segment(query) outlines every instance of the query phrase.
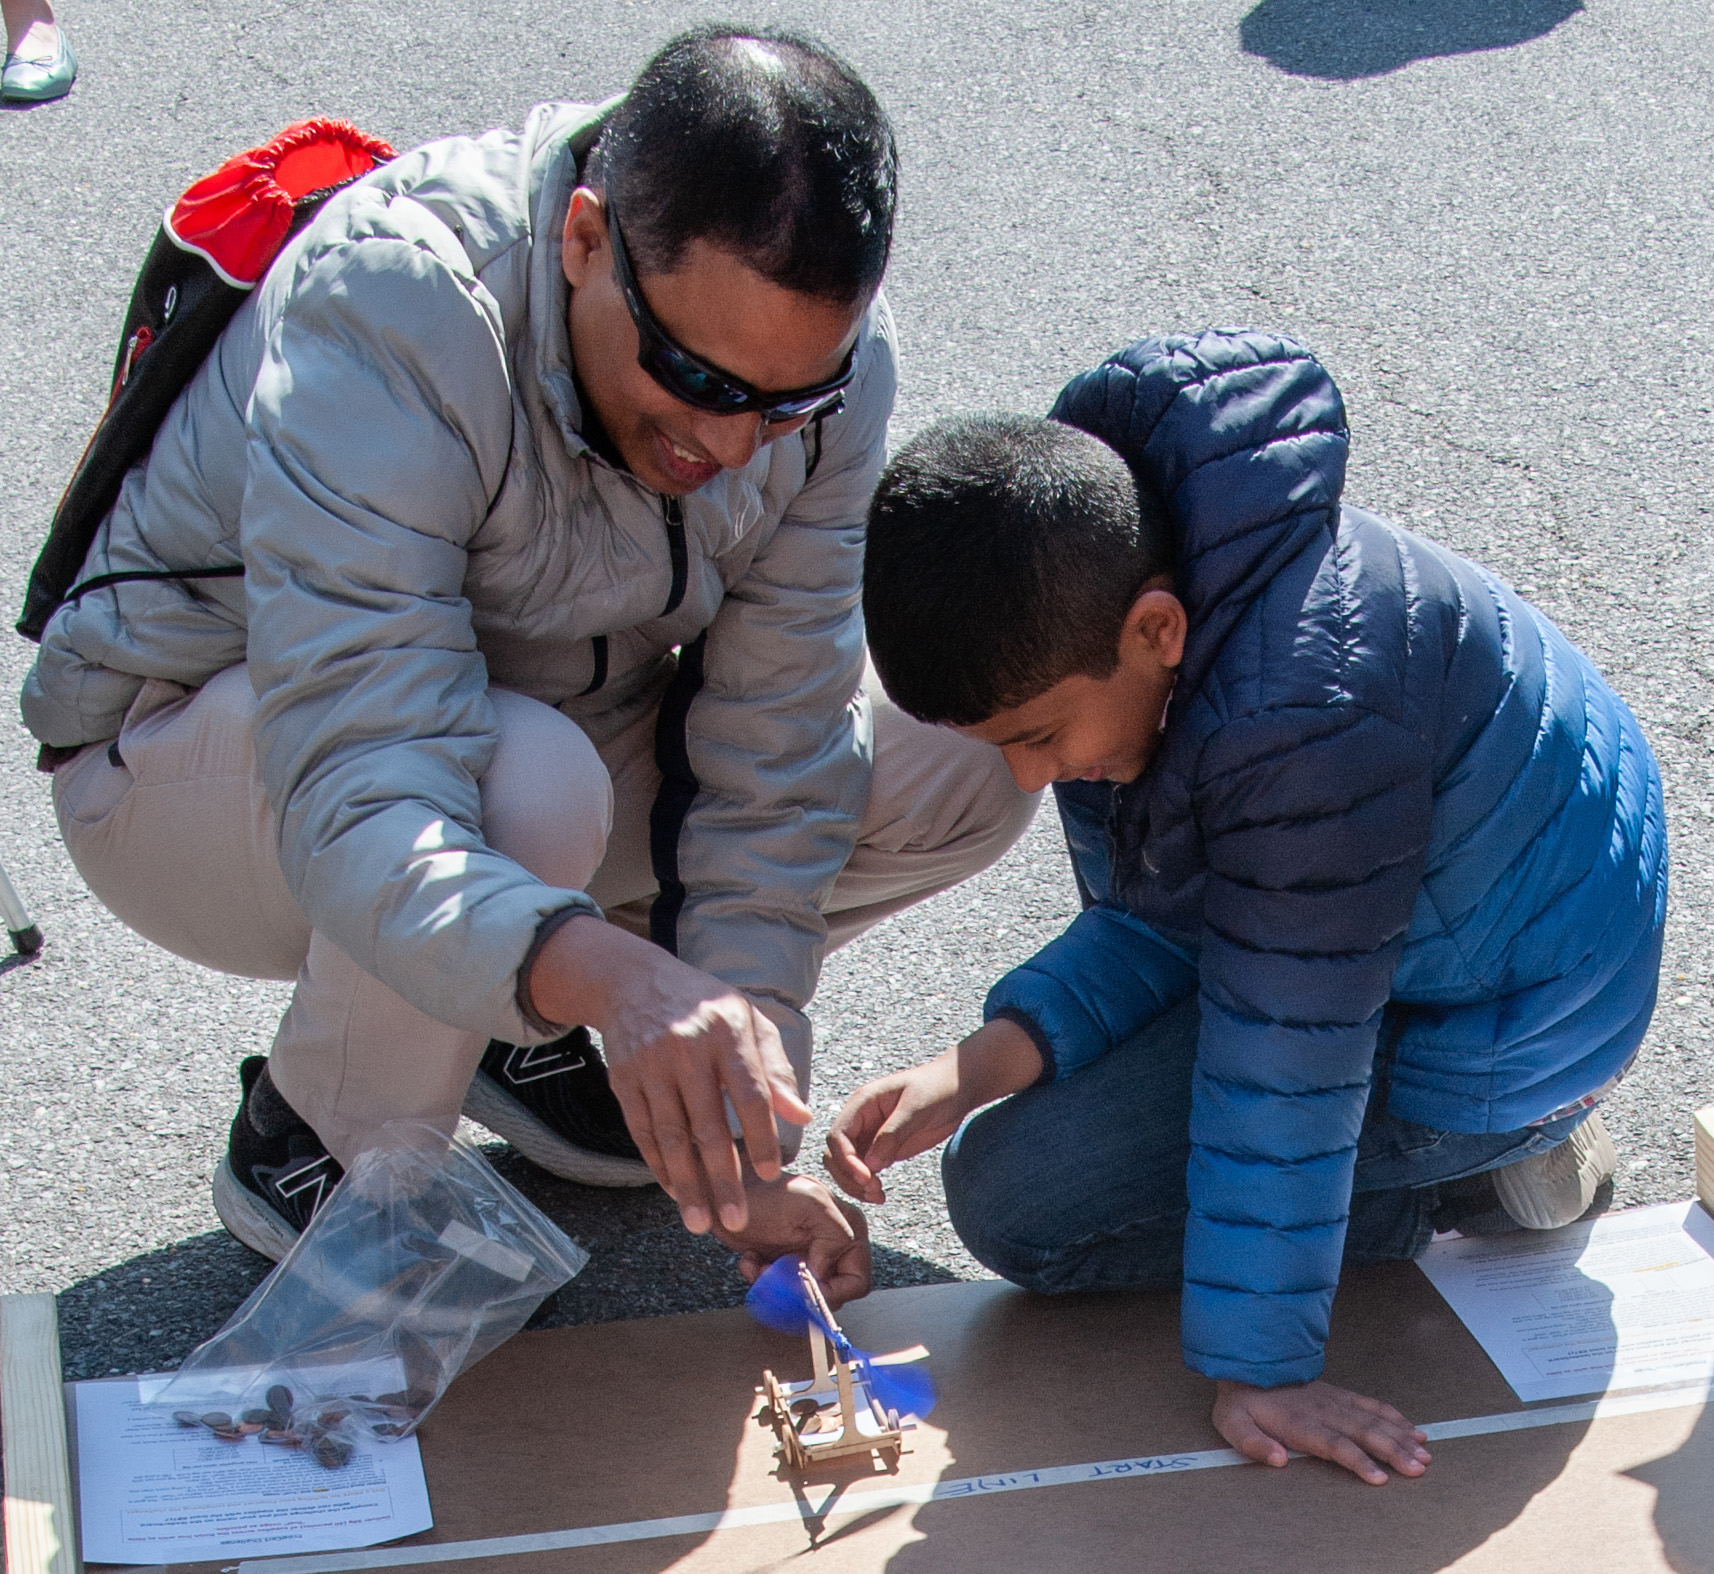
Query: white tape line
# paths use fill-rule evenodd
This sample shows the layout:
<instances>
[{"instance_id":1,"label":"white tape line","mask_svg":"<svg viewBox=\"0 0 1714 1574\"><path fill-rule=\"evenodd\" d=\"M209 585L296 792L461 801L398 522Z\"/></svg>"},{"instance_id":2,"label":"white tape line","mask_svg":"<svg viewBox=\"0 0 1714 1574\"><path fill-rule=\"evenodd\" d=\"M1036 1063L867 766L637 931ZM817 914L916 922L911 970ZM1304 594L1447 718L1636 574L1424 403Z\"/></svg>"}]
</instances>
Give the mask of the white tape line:
<instances>
[{"instance_id":1,"label":"white tape line","mask_svg":"<svg viewBox=\"0 0 1714 1574\"><path fill-rule=\"evenodd\" d=\"M1105 1480L1130 1479L1251 1463L1232 1449L1219 1449L1121 1459L861 1491L831 1491L818 1508L795 1502L478 1540L242 1561L236 1574L342 1574L353 1571L424 1565L706 1533L795 1520L823 1520L930 1502ZM1584 1402L1531 1411L1504 1413L1424 1425L1429 1441L1523 1430L1706 1404L1712 1387L1704 1384Z\"/></svg>"},{"instance_id":2,"label":"white tape line","mask_svg":"<svg viewBox=\"0 0 1714 1574\"><path fill-rule=\"evenodd\" d=\"M1423 1427L1430 1441L1511 1431L1617 1417L1706 1404L1714 1394L1714 1384L1705 1382L1692 1385L1656 1390L1534 1410L1428 1424Z\"/></svg>"}]
</instances>

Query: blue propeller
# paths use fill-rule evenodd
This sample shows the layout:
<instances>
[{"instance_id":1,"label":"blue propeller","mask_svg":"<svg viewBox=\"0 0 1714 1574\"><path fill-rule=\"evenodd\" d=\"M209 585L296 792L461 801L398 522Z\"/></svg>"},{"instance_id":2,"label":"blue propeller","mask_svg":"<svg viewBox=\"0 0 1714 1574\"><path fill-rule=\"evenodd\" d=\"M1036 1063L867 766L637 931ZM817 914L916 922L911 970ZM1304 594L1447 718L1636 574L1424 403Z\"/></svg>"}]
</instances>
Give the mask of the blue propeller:
<instances>
[{"instance_id":1,"label":"blue propeller","mask_svg":"<svg viewBox=\"0 0 1714 1574\"><path fill-rule=\"evenodd\" d=\"M746 1296L745 1305L751 1316L763 1325L789 1335L804 1336L813 1325L832 1342L838 1360L857 1362L870 1390L883 1411L926 1418L936 1404L933 1383L926 1372L908 1366L876 1366L874 1356L852 1346L838 1326L830 1322L803 1286L801 1257L781 1257L762 1272Z\"/></svg>"}]
</instances>

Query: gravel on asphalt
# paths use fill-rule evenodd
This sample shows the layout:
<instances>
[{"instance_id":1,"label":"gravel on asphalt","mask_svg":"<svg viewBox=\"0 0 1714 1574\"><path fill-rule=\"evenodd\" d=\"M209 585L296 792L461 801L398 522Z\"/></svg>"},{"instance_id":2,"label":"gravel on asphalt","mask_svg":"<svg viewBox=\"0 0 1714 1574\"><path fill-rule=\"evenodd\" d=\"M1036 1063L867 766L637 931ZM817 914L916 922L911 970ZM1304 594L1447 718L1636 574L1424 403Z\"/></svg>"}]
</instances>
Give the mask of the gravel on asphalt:
<instances>
[{"instance_id":1,"label":"gravel on asphalt","mask_svg":"<svg viewBox=\"0 0 1714 1574\"><path fill-rule=\"evenodd\" d=\"M1533 598L1587 649L1641 716L1664 773L1676 879L1661 1005L1637 1066L1606 1108L1621 1155L1621 1204L1689 1195L1689 1112L1714 1094L1708 1051L1714 972L1708 912L1714 868L1714 634L1708 617L1714 312L1714 13L1661 0L1203 0L866 0L757 0L721 10L820 32L854 59L898 120L904 193L891 293L905 353L895 442L937 415L980 409L1044 410L1064 379L1140 333L1238 321L1296 332L1316 348L1345 390L1355 434L1347 496L1483 560ZM338 113L404 147L436 135L517 123L540 98L598 98L621 88L654 44L707 11L678 1L459 0L146 4L65 2L84 74L69 100L0 116L0 610L10 622L52 505L100 409L130 281L163 207L191 178L297 117ZM0 721L0 859L41 922L48 944L34 963L0 961L0 1288L59 1290L70 1375L166 1367L217 1326L261 1275L263 1264L220 1232L208 1202L243 1055L266 1050L286 987L204 973L130 936L81 885L59 845L33 746L15 718ZM1064 924L1075 901L1052 812L989 874L885 925L829 961L817 1004L817 1128L854 1084L937 1051L975 1023L988 981ZM742 1286L722 1250L684 1235L658 1193L596 1193L544 1180L502 1152L500 1163L596 1254L546 1316L573 1322L732 1302ZM933 1154L902 1167L873 1223L883 1284L976 1273L944 1221ZM0 640L0 687L15 692L32 652Z\"/></svg>"}]
</instances>

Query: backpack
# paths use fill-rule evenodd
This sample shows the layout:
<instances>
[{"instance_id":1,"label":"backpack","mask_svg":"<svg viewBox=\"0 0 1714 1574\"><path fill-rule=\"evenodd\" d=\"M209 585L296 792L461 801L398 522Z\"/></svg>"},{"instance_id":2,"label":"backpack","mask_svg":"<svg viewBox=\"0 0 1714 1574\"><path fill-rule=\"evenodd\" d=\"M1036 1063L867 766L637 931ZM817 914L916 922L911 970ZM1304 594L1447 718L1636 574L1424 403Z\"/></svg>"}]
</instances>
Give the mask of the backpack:
<instances>
[{"instance_id":1,"label":"backpack","mask_svg":"<svg viewBox=\"0 0 1714 1574\"><path fill-rule=\"evenodd\" d=\"M136 278L116 357L110 400L57 507L45 542L31 573L17 630L38 643L57 608L94 589L122 582L155 579L181 580L242 576L242 565L195 569L118 572L74 582L130 468L146 455L167 412L206 358L225 326L283 248L333 194L395 157L392 147L341 120L313 119L293 124L263 146L239 154L187 189L167 214Z\"/></svg>"}]
</instances>

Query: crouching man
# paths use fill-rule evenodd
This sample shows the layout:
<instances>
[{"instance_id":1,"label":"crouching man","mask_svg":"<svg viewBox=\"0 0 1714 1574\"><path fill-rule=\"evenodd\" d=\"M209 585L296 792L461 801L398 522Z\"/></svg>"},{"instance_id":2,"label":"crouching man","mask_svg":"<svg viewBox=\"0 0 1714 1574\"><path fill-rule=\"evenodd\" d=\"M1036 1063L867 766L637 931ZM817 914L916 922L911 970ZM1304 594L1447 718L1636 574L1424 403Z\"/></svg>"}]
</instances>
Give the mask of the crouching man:
<instances>
[{"instance_id":1,"label":"crouching man","mask_svg":"<svg viewBox=\"0 0 1714 1574\"><path fill-rule=\"evenodd\" d=\"M354 1154L391 1118L420 1118L450 1130L462 1108L554 1173L595 1185L661 1181L692 1231L715 1230L755 1267L783 1250L807 1251L839 1300L868 1288L862 1222L813 1181L781 1174L807 1112L810 997L824 949L990 863L1022 832L1033 806L990 747L918 723L866 695L859 591L865 507L882 462L896 369L891 320L878 289L891 244L896 156L886 116L849 68L812 40L707 29L670 42L616 108L542 105L520 131L438 141L404 155L334 197L279 258L177 402L98 535L83 576L242 565L241 579L129 579L73 594L53 618L23 693L69 852L95 894L137 932L184 957L239 975L296 980L269 1059L251 1059L214 1201L229 1230L261 1253L282 1254Z\"/></svg>"}]
</instances>

